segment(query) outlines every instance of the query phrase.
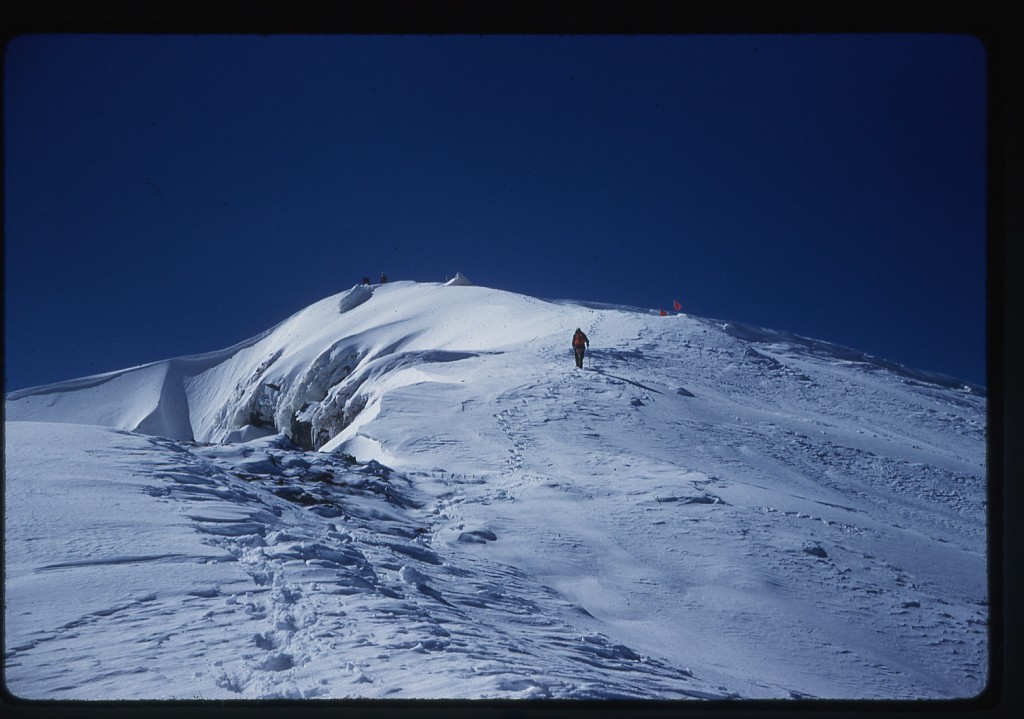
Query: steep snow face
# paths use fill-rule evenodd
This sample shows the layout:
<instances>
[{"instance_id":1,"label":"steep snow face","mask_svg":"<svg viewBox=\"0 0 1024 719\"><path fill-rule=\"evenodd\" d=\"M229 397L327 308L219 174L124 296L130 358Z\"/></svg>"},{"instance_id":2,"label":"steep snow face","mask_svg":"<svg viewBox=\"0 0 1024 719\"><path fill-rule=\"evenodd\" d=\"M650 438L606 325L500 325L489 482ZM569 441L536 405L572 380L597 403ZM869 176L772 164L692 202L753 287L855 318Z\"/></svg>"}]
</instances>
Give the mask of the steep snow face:
<instances>
[{"instance_id":1,"label":"steep snow face","mask_svg":"<svg viewBox=\"0 0 1024 719\"><path fill-rule=\"evenodd\" d=\"M313 305L264 334L229 349L8 395L5 657L9 687L23 697L160 698L174 685L206 698L302 697L967 698L981 692L988 678L986 539L985 400L983 389L899 366L844 348L778 332L680 315L664 317L632 308L543 301L477 286L399 283L350 290ZM584 370L576 370L568 343L577 325L592 339ZM63 656L86 657L64 669Z\"/></svg>"}]
</instances>

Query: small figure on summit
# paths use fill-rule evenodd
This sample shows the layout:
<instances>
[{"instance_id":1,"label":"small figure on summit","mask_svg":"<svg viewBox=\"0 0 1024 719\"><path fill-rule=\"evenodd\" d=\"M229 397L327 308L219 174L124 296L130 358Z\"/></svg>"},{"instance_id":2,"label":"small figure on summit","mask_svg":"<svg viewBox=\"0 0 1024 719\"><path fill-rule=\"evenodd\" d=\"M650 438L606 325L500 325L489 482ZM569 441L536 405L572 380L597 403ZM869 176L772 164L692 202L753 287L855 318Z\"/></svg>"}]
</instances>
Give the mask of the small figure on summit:
<instances>
[{"instance_id":1,"label":"small figure on summit","mask_svg":"<svg viewBox=\"0 0 1024 719\"><path fill-rule=\"evenodd\" d=\"M580 328L576 328L575 332L572 339L572 347L574 352L576 365L577 368L582 368L584 355L587 347L589 349L589 340L586 334Z\"/></svg>"},{"instance_id":2,"label":"small figure on summit","mask_svg":"<svg viewBox=\"0 0 1024 719\"><path fill-rule=\"evenodd\" d=\"M388 278L386 274L382 272L380 282L382 284L384 284L388 282Z\"/></svg>"}]
</instances>

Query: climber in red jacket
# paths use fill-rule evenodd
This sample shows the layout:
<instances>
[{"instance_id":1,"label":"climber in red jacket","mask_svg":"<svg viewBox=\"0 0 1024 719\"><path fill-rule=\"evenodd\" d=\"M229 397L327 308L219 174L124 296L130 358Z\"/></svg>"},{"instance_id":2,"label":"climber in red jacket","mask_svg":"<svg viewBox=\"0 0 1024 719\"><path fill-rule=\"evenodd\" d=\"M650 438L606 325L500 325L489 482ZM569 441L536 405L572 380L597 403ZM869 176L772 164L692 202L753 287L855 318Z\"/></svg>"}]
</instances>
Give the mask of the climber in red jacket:
<instances>
[{"instance_id":1,"label":"climber in red jacket","mask_svg":"<svg viewBox=\"0 0 1024 719\"><path fill-rule=\"evenodd\" d=\"M576 328L575 332L572 339L572 346L574 353L576 365L577 368L582 368L584 355L587 348L589 348L589 340L586 334L580 328Z\"/></svg>"}]
</instances>

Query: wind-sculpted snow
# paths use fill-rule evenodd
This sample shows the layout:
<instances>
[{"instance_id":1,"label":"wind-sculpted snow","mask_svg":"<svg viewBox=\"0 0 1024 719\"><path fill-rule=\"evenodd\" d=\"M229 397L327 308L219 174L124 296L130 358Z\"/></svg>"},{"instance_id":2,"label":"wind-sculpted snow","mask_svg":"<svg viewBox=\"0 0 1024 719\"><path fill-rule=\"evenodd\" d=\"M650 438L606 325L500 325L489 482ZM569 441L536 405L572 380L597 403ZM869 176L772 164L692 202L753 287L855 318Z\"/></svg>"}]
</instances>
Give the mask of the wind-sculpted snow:
<instances>
[{"instance_id":1,"label":"wind-sculpted snow","mask_svg":"<svg viewBox=\"0 0 1024 719\"><path fill-rule=\"evenodd\" d=\"M261 336L231 349L7 396L5 677L10 691L31 698L587 698L674 699L818 698L872 699L970 698L985 688L989 674L984 393L980 389L792 335L606 305L543 301L479 287L399 283L355 289L312 305ZM578 325L592 338L585 369L575 370L567 340Z\"/></svg>"},{"instance_id":2,"label":"wind-sculpted snow","mask_svg":"<svg viewBox=\"0 0 1024 719\"><path fill-rule=\"evenodd\" d=\"M333 439L371 402L372 389L362 390L365 383L388 373L391 386L403 375L411 382L425 381L425 374L398 371L434 362L447 362L473 356L464 343L482 339L485 346L515 341L525 321L492 315L491 308L506 314L512 307L487 305L489 294L518 305L531 300L474 287L397 283L377 291L365 284L311 306L262 335L229 349L194 357L184 357L91 378L10 393L7 408L9 419L36 421L74 421L184 440L215 441L284 433L305 448L319 448ZM494 335L491 322L511 332L503 340ZM477 296L485 299L482 305L471 304Z\"/></svg>"}]
</instances>

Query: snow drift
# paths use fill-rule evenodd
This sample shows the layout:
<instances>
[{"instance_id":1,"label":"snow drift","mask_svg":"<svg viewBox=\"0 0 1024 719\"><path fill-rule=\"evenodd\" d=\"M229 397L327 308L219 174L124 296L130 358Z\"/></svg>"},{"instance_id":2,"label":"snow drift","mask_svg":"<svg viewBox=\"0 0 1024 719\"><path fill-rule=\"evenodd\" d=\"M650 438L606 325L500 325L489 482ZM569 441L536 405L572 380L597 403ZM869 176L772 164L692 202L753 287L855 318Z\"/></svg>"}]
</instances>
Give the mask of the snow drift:
<instances>
[{"instance_id":1,"label":"snow drift","mask_svg":"<svg viewBox=\"0 0 1024 719\"><path fill-rule=\"evenodd\" d=\"M363 285L316 303L261 335L229 348L7 395L5 677L12 693L31 698L435 697L458 698L967 698L984 690L988 675L984 389L795 335L693 317L588 303L546 301L468 284L459 282ZM568 339L578 325L592 338L587 369L575 370Z\"/></svg>"}]
</instances>

